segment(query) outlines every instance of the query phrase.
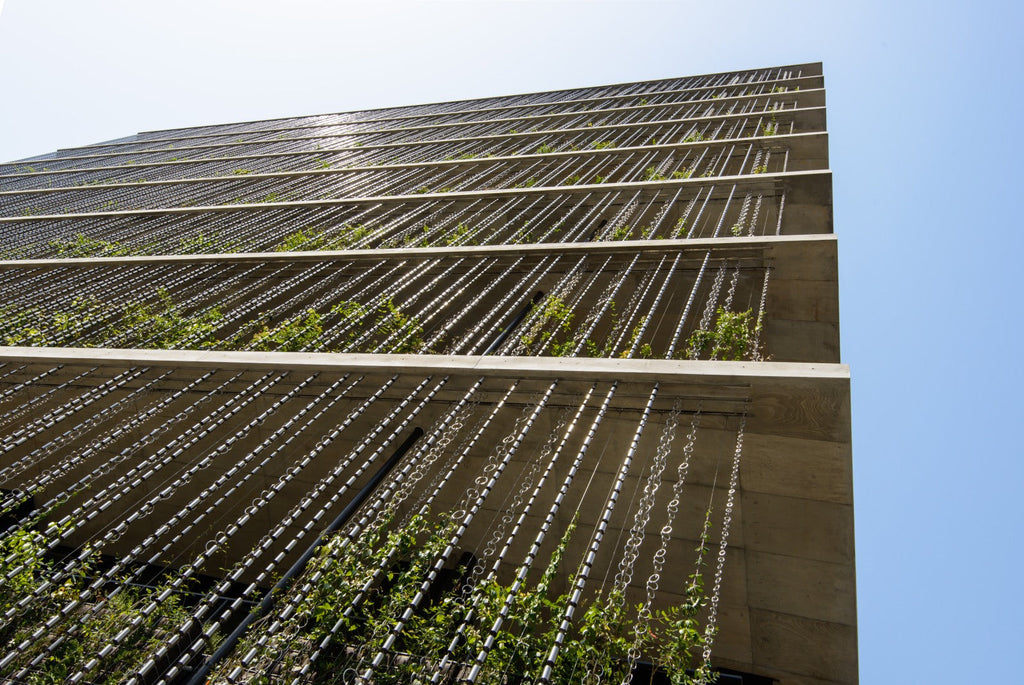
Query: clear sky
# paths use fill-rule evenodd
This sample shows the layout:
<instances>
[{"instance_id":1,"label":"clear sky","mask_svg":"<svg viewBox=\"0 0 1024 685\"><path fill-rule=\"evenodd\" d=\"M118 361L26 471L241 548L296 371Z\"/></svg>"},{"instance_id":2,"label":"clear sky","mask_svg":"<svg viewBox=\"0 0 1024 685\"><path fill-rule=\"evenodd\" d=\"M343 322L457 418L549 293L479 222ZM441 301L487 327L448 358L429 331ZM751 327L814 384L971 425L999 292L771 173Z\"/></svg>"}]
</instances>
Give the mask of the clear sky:
<instances>
[{"instance_id":1,"label":"clear sky","mask_svg":"<svg viewBox=\"0 0 1024 685\"><path fill-rule=\"evenodd\" d=\"M1022 333L1021 276L1023 194L1014 188L1022 166L1024 11L1018 3L725 1L629 2L462 2L222 1L0 0L0 161L156 129L593 85L822 60L825 67L836 231L840 239L842 354L852 373L861 680L865 683L943 683L1010 682L1021 674L1024 555L1021 550L1024 451L1021 446Z\"/></svg>"}]
</instances>

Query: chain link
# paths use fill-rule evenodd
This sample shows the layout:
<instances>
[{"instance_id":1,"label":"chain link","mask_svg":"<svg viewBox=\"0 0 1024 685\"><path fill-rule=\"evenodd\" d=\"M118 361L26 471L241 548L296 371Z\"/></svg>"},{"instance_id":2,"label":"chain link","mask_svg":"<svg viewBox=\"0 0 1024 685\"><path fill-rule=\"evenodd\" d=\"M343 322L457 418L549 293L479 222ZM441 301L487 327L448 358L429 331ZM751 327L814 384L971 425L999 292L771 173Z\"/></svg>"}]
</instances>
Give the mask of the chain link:
<instances>
[{"instance_id":1,"label":"chain link","mask_svg":"<svg viewBox=\"0 0 1024 685\"><path fill-rule=\"evenodd\" d=\"M716 273L699 325L699 330L704 331L710 330L712 317L713 317L724 278L726 266L723 262ZM695 340L688 352L688 359L698 359L700 351Z\"/></svg>"},{"instance_id":2,"label":"chain link","mask_svg":"<svg viewBox=\"0 0 1024 685\"><path fill-rule=\"evenodd\" d=\"M652 559L652 571L645 584L645 601L640 607L634 629L634 641L628 652L629 667L627 672L631 674L634 666L642 655L640 645L649 628L652 607L656 596L660 588L660 581L675 520L686 481L700 422L702 407L701 403L693 416L682 452L682 457L677 467L677 478L672 487L671 498L666 506L666 522L660 530L660 544ZM628 683L630 679L626 678L623 682Z\"/></svg>"},{"instance_id":3,"label":"chain link","mask_svg":"<svg viewBox=\"0 0 1024 685\"><path fill-rule=\"evenodd\" d=\"M721 539L717 555L712 592L709 601L708 619L705 629L705 642L702 657L705 664L709 664L714 639L717 629L718 609L729 535L738 484L739 472L747 416L744 412L737 434L735 449L733 455L729 486L723 517Z\"/></svg>"}]
</instances>

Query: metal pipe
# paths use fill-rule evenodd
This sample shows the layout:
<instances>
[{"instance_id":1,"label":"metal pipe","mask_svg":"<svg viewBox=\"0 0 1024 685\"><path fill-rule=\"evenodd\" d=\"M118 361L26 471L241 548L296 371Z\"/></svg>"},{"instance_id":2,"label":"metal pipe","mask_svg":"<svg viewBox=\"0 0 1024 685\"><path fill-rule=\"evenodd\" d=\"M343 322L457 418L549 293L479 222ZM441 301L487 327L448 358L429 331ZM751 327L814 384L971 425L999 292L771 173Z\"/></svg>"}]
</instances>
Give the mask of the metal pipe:
<instances>
[{"instance_id":1,"label":"metal pipe","mask_svg":"<svg viewBox=\"0 0 1024 685\"><path fill-rule=\"evenodd\" d=\"M529 304L525 305L521 311L517 314L510 324L503 329L487 349L483 351L482 355L487 355L496 351L513 331L521 324L523 320L534 306L538 304L544 295L544 291L537 291Z\"/></svg>"}]
</instances>

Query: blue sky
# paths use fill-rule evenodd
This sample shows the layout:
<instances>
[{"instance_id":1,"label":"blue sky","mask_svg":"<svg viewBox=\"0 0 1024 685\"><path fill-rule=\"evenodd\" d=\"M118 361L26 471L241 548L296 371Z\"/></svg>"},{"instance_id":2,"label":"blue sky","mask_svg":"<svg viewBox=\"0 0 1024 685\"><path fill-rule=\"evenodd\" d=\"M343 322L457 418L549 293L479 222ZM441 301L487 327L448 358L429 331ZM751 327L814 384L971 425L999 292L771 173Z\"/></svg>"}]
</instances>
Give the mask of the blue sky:
<instances>
[{"instance_id":1,"label":"blue sky","mask_svg":"<svg viewBox=\"0 0 1024 685\"><path fill-rule=\"evenodd\" d=\"M1024 10L1012 3L880 2L469 2L293 2L6 0L0 14L0 158L4 161L153 129L534 91L822 60L825 67L836 231L840 238L843 357L852 372L861 682L979 683L989 673L1018 674L1024 592L1020 586L1023 470L1020 441L1022 313L1019 297L1023 197L1013 183L1024 162L1020 143Z\"/></svg>"}]
</instances>

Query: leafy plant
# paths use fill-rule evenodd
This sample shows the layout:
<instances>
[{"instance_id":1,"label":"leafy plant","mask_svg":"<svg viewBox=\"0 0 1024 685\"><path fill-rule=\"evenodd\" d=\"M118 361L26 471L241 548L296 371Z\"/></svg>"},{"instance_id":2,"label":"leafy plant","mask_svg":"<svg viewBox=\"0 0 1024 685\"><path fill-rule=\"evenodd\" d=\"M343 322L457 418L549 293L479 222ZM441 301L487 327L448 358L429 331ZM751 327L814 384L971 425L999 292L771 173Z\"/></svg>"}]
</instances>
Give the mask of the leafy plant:
<instances>
[{"instance_id":1,"label":"leafy plant","mask_svg":"<svg viewBox=\"0 0 1024 685\"><path fill-rule=\"evenodd\" d=\"M122 675L136 669L162 641L162 630L187 620L188 614L181 607L180 596L167 587L143 591L123 585L106 596L93 594L88 602L80 603L91 571L92 551L86 546L80 565L33 602L22 608L0 626L0 644L6 647L13 666L33 665L33 682L64 682L76 671L84 671L87 682L117 683ZM55 565L46 555L53 534L61 530L52 525L44 532L18 526L4 534L0 541L0 604L3 613L16 607L18 601L52 579ZM54 614L70 612L70 621L49 628L46 642L28 643L28 647L16 652L10 650L32 634ZM58 638L44 653L43 646ZM139 613L143 606L147 608L145 617ZM77 622L75 630L67 628Z\"/></svg>"},{"instance_id":2,"label":"leafy plant","mask_svg":"<svg viewBox=\"0 0 1024 685\"><path fill-rule=\"evenodd\" d=\"M536 149L536 154L544 154L556 152L556 148L546 144L542 144L541 146Z\"/></svg>"},{"instance_id":3,"label":"leafy plant","mask_svg":"<svg viewBox=\"0 0 1024 685\"><path fill-rule=\"evenodd\" d=\"M753 358L756 351L754 342L762 327L762 322L759 317L755 322L752 309L740 312L731 312L719 307L716 311L716 320L711 330L700 329L693 332L687 342L687 356L692 359L698 359L704 357L732 361L737 361Z\"/></svg>"},{"instance_id":4,"label":"leafy plant","mask_svg":"<svg viewBox=\"0 0 1024 685\"><path fill-rule=\"evenodd\" d=\"M705 685L715 681L715 675L709 664L703 661L703 650L708 640L714 638L715 630L701 628L699 617L709 602L704 590L703 569L708 551L707 542L710 530L712 510L708 508L705 513L694 572L689 575L684 592L684 599L681 603L655 613L656 625L651 634L657 644L655 661L658 667L665 670L672 685Z\"/></svg>"},{"instance_id":5,"label":"leafy plant","mask_svg":"<svg viewBox=\"0 0 1024 685\"><path fill-rule=\"evenodd\" d=\"M140 251L115 241L109 241L88 237L79 233L73 240L51 240L47 245L56 252L56 256L63 258L80 257L93 257L106 256L113 257L140 254Z\"/></svg>"},{"instance_id":6,"label":"leafy plant","mask_svg":"<svg viewBox=\"0 0 1024 685\"><path fill-rule=\"evenodd\" d=\"M632 643L632 616L626 605L621 591L614 589L606 593L600 591L592 600L578 623L572 636L562 647L556 669L556 682L569 682L574 670L579 673L571 681L595 685L599 682L621 682L627 674L628 665L627 656ZM599 679L591 679L584 677L587 672L600 674Z\"/></svg>"},{"instance_id":7,"label":"leafy plant","mask_svg":"<svg viewBox=\"0 0 1024 685\"><path fill-rule=\"evenodd\" d=\"M531 312L536 312L529 330L520 337L520 341L528 353L538 344L542 349L548 342L557 343L553 338L559 335L567 335L571 329L571 323L574 317L571 307L561 298L553 294L549 294L544 300L531 308ZM562 355L566 354L564 346L558 348Z\"/></svg>"},{"instance_id":8,"label":"leafy plant","mask_svg":"<svg viewBox=\"0 0 1024 685\"><path fill-rule=\"evenodd\" d=\"M309 309L302 313L288 318L273 327L266 326L254 336L247 348L255 350L301 351L323 334L322 317L315 310Z\"/></svg>"},{"instance_id":9,"label":"leafy plant","mask_svg":"<svg viewBox=\"0 0 1024 685\"><path fill-rule=\"evenodd\" d=\"M27 593L33 590L49 570L51 564L45 557L47 539L44 534L30 529L16 528L0 541L0 578L5 579L0 585L0 614L6 613L12 607Z\"/></svg>"},{"instance_id":10,"label":"leafy plant","mask_svg":"<svg viewBox=\"0 0 1024 685\"><path fill-rule=\"evenodd\" d=\"M625 359L630 357L630 351L634 346L647 321L647 317L645 316L639 319L631 332L630 337L619 357ZM637 352L638 357L643 358L650 358L652 355L650 344L645 344Z\"/></svg>"},{"instance_id":11,"label":"leafy plant","mask_svg":"<svg viewBox=\"0 0 1024 685\"><path fill-rule=\"evenodd\" d=\"M293 607L268 618L285 624L285 629L263 643L249 636L234 654L256 653L270 669L256 676L273 680L309 667L308 653L317 647L321 653L308 676L313 682L334 682L339 671L351 667L390 644L388 661L372 677L379 684L419 682L424 662L436 664L447 653L456 673L485 650L487 654L475 682L492 685L531 680L539 675L556 635L563 636L559 657L555 662L554 683L618 682L629 676L631 648L649 654L675 685L713 682L714 674L700 659L706 637L697 618L707 603L699 568L690 578L682 605L656 612L649 629L640 630L637 621L642 607L628 605L621 590L600 591L577 605L582 612L568 628L562 621L570 595L552 596L552 588L578 523L578 515L567 527L536 584L527 584L523 574L515 585L507 585L491 574L468 585L464 567L454 569L446 581L430 570L445 562L452 537L462 520L448 516L430 517L425 511L394 527L393 513L387 511L353 539L341 534L330 538L306 568L307 592ZM218 682L240 664L234 658L223 664L211 680ZM400 619L405 629L396 634L393 628Z\"/></svg>"},{"instance_id":12,"label":"leafy plant","mask_svg":"<svg viewBox=\"0 0 1024 685\"><path fill-rule=\"evenodd\" d=\"M655 166L649 166L644 172L643 176L644 180L651 181L661 181L666 180L666 176L663 174L658 172L658 168Z\"/></svg>"},{"instance_id":13,"label":"leafy plant","mask_svg":"<svg viewBox=\"0 0 1024 685\"><path fill-rule=\"evenodd\" d=\"M286 236L273 250L277 252L293 251L333 250L345 249L354 245L372 233L371 229L362 225L352 225L346 224L335 229L331 232L309 228L300 230Z\"/></svg>"},{"instance_id":14,"label":"leafy plant","mask_svg":"<svg viewBox=\"0 0 1024 685\"><path fill-rule=\"evenodd\" d=\"M203 233L199 233L188 238L183 238L179 240L179 246L180 252L185 254L204 253L228 253L240 251L240 246L231 242L226 242L215 235L208 235Z\"/></svg>"},{"instance_id":15,"label":"leafy plant","mask_svg":"<svg viewBox=\"0 0 1024 685\"><path fill-rule=\"evenodd\" d=\"M632 226L625 224L615 228L609 238L614 241L625 240L629 238L632 232Z\"/></svg>"},{"instance_id":16,"label":"leafy plant","mask_svg":"<svg viewBox=\"0 0 1024 685\"><path fill-rule=\"evenodd\" d=\"M690 574L683 603L656 612L658 626L652 632L658 643L657 666L667 672L671 685L686 685L714 682L714 674L708 663L703 663L702 650L708 639L699 620L699 614L707 604L701 573Z\"/></svg>"},{"instance_id":17,"label":"leafy plant","mask_svg":"<svg viewBox=\"0 0 1024 685\"><path fill-rule=\"evenodd\" d=\"M135 671L164 641L166 629L186 621L190 614L182 607L180 595L172 592L164 599L156 601L165 588L142 590L131 587L122 587L103 599L103 604L97 608L90 604L81 605L75 613L82 617L82 626L75 632L62 628L50 632L50 638L61 632L61 641L45 653L46 657L35 665L33 682L68 682L68 678L77 671L86 673L86 682L110 684L121 682L123 675ZM26 664L40 651L37 647L21 653L17 663ZM71 582L59 590L67 598L78 594L77 583ZM27 635L35 626L28 626L15 636ZM151 610L145 616L139 612L147 607Z\"/></svg>"},{"instance_id":18,"label":"leafy plant","mask_svg":"<svg viewBox=\"0 0 1024 685\"><path fill-rule=\"evenodd\" d=\"M604 149L610 149L616 147L615 143L612 141L598 141L593 143L592 142L592 147L597 150Z\"/></svg>"},{"instance_id":19,"label":"leafy plant","mask_svg":"<svg viewBox=\"0 0 1024 685\"><path fill-rule=\"evenodd\" d=\"M150 304L137 301L130 302L124 305L121 319L124 330L130 331L138 341L135 346L144 348L167 349L176 347L181 343L196 337L204 337L217 329L223 315L218 307L212 307L192 316L182 314L164 287L156 290L157 302Z\"/></svg>"},{"instance_id":20,"label":"leafy plant","mask_svg":"<svg viewBox=\"0 0 1024 685\"><path fill-rule=\"evenodd\" d=\"M4 345L43 346L54 344L57 339L53 334L80 330L103 313L107 308L95 298L75 298L70 304L69 309L47 312L35 307L15 312L14 307L0 307L0 338Z\"/></svg>"},{"instance_id":21,"label":"leafy plant","mask_svg":"<svg viewBox=\"0 0 1024 685\"><path fill-rule=\"evenodd\" d=\"M423 335L423 326L418 318L405 313L389 298L375 307L368 307L354 301L343 301L333 306L331 312L340 316L345 321L351 323L372 321L373 334L363 344L369 349L381 348L387 352L398 354L403 353L416 353L428 351ZM349 333L347 342L353 342L358 338L359 327Z\"/></svg>"},{"instance_id":22,"label":"leafy plant","mask_svg":"<svg viewBox=\"0 0 1024 685\"><path fill-rule=\"evenodd\" d=\"M457 244L470 245L476 245L478 241L474 240L466 241L467 236L470 234L471 230L467 224L463 223L459 223L454 231L450 235L445 238L445 244L449 246Z\"/></svg>"}]
</instances>

